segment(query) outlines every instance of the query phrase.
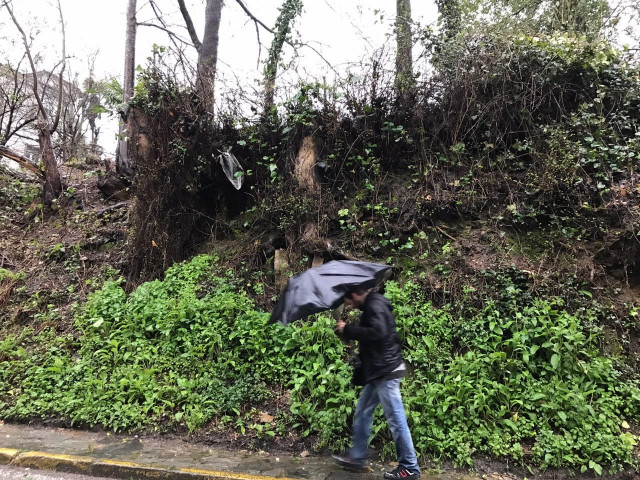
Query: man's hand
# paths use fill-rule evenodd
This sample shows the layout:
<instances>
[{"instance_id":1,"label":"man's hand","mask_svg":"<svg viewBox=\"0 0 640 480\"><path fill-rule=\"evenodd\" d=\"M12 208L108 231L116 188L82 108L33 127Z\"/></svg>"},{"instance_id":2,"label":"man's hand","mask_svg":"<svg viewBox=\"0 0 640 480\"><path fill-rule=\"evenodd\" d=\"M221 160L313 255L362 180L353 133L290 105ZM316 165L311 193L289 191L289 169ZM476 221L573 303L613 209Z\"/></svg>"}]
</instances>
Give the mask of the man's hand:
<instances>
[{"instance_id":1,"label":"man's hand","mask_svg":"<svg viewBox=\"0 0 640 480\"><path fill-rule=\"evenodd\" d=\"M336 327L336 329L335 329L337 333L342 334L346 324L344 321L338 320Z\"/></svg>"}]
</instances>

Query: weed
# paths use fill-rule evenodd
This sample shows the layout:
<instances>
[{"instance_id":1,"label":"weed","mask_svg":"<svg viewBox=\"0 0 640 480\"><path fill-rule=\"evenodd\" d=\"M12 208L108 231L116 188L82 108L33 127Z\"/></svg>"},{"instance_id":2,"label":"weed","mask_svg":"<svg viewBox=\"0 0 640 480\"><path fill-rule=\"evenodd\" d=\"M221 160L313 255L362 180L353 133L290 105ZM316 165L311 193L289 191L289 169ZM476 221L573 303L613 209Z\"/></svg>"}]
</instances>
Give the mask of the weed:
<instances>
[{"instance_id":1,"label":"weed","mask_svg":"<svg viewBox=\"0 0 640 480\"><path fill-rule=\"evenodd\" d=\"M265 439L295 429L301 436L316 435L318 448L342 449L349 444L349 429L358 391L351 383L350 350L332 331L334 320L325 316L291 326L268 325L268 314L257 310L230 272L219 271L215 257L203 255L168 269L164 280L145 283L128 296L119 280L110 280L92 294L75 319L81 337L57 337L50 328L35 336L29 329L0 341L0 418L13 419L60 417L74 424L97 425L115 430L186 428L192 432L211 422ZM509 457L523 463L549 467L566 466L601 473L605 467L613 471L635 463L632 453L636 440L628 426L639 417L640 391L635 381L623 380L613 361L599 352L598 308L586 307L577 314L570 313L559 300L537 298L527 293L526 278L513 271L487 273L504 295L475 308L436 307L427 300L417 284L388 282L386 293L395 307L399 333L411 372L403 384L403 395L416 448L420 454L454 459L459 465L470 465L475 452ZM387 456L393 452L391 439L380 411L374 417L372 442ZM288 390L287 399L267 421L255 421L261 406L281 390ZM455 253L447 243L442 249L443 256Z\"/></svg>"}]
</instances>

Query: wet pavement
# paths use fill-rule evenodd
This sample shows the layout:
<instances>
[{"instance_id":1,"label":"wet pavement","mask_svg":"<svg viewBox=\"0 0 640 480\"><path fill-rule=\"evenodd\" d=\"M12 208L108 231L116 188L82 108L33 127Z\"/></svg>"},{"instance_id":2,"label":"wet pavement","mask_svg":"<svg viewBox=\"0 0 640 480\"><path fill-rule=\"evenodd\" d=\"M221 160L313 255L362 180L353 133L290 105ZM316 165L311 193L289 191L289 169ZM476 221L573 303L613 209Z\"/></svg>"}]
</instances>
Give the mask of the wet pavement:
<instances>
[{"instance_id":1,"label":"wet pavement","mask_svg":"<svg viewBox=\"0 0 640 480\"><path fill-rule=\"evenodd\" d=\"M372 464L371 472L361 473L347 472L334 463L330 458L311 455L305 457L297 456L277 456L262 452L234 451L210 448L205 445L193 443L178 439L151 438L57 428L36 427L0 423L0 448L8 448L23 451L35 451L70 455L87 456L101 460L114 460L148 465L175 470L181 468L198 469L242 474L317 480L380 480L384 470L392 468L391 464ZM457 474L445 474L429 475L423 472L422 480L473 480L479 477Z\"/></svg>"},{"instance_id":2,"label":"wet pavement","mask_svg":"<svg viewBox=\"0 0 640 480\"><path fill-rule=\"evenodd\" d=\"M0 479L5 480L112 480L105 477L99 477L66 473L62 472L55 472L36 470L24 468L0 465Z\"/></svg>"}]
</instances>

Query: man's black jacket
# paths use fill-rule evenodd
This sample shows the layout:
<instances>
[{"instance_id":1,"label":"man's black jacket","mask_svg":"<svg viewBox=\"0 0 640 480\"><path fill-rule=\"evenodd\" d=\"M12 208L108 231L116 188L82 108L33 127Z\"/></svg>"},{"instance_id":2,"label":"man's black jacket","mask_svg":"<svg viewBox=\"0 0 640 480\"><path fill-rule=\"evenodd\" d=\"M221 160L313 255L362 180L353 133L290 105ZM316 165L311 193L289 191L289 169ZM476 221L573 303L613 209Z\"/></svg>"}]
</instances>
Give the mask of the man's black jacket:
<instances>
[{"instance_id":1,"label":"man's black jacket","mask_svg":"<svg viewBox=\"0 0 640 480\"><path fill-rule=\"evenodd\" d=\"M364 305L360 306L363 311L359 326L346 325L343 332L346 339L359 341L359 355L364 377L364 383L387 376L403 362L400 342L397 336L395 319L392 313L391 303L383 296L374 292L367 294Z\"/></svg>"}]
</instances>

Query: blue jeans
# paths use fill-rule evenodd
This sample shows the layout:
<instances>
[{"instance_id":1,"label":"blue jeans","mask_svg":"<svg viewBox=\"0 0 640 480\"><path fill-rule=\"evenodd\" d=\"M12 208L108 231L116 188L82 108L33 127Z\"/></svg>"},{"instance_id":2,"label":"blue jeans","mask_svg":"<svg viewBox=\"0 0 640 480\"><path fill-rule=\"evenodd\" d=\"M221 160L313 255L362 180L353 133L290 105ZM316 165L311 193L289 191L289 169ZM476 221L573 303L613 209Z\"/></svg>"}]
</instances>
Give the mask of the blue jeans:
<instances>
[{"instance_id":1,"label":"blue jeans","mask_svg":"<svg viewBox=\"0 0 640 480\"><path fill-rule=\"evenodd\" d=\"M357 403L353 427L353 445L348 454L350 458L359 459L364 459L367 453L369 436L371 431L374 412L378 404L382 405L384 414L390 429L397 451L399 465L409 470L420 472L414 447L408 425L400 391L401 378L389 380L379 379L368 383L364 386Z\"/></svg>"}]
</instances>

